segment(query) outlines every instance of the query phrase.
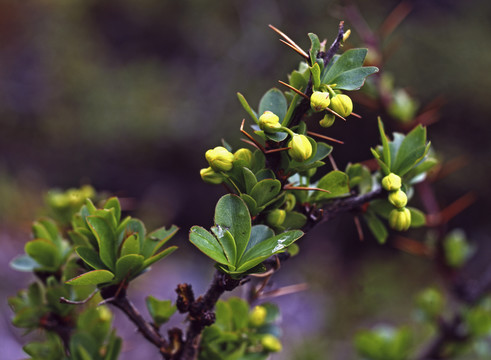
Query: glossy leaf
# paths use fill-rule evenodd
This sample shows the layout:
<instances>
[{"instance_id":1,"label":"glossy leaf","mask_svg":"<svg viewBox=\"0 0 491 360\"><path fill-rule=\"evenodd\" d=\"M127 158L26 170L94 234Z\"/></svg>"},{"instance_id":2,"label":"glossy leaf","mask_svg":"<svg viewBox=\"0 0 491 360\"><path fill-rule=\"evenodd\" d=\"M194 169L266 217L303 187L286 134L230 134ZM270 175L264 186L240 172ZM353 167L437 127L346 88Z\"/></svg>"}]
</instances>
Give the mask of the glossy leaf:
<instances>
[{"instance_id":1,"label":"glossy leaf","mask_svg":"<svg viewBox=\"0 0 491 360\"><path fill-rule=\"evenodd\" d=\"M216 225L228 230L235 240L237 251L237 260L240 259L246 247L250 237L251 227L251 220L248 209L245 203L237 196L229 194L221 197L216 206L215 211L215 223ZM258 182L254 188L259 184Z\"/></svg>"},{"instance_id":2,"label":"glossy leaf","mask_svg":"<svg viewBox=\"0 0 491 360\"><path fill-rule=\"evenodd\" d=\"M138 234L133 234L124 239L121 247L120 256L123 256L131 254L139 254L140 248L140 241L138 237Z\"/></svg>"},{"instance_id":3,"label":"glossy leaf","mask_svg":"<svg viewBox=\"0 0 491 360\"><path fill-rule=\"evenodd\" d=\"M90 266L95 269L103 269L107 267L102 263L102 262L98 254L94 249L86 247L81 246L76 248L76 252L83 261Z\"/></svg>"},{"instance_id":4,"label":"glossy leaf","mask_svg":"<svg viewBox=\"0 0 491 360\"><path fill-rule=\"evenodd\" d=\"M281 123L284 118L287 112L287 102L285 97L279 89L273 88L266 92L263 96L260 101L258 113L260 117L265 111L270 111L277 115Z\"/></svg>"},{"instance_id":5,"label":"glossy leaf","mask_svg":"<svg viewBox=\"0 0 491 360\"><path fill-rule=\"evenodd\" d=\"M309 51L310 58L311 64L316 64L317 56L318 53L320 49L320 43L319 39L317 35L313 33L308 33L311 43L311 47ZM320 68L319 70L319 76L320 74Z\"/></svg>"},{"instance_id":6,"label":"glossy leaf","mask_svg":"<svg viewBox=\"0 0 491 360\"><path fill-rule=\"evenodd\" d=\"M242 170L244 182L247 194L248 193L250 193L252 189L257 182L256 176L254 174L251 170L246 167L243 167Z\"/></svg>"},{"instance_id":7,"label":"glossy leaf","mask_svg":"<svg viewBox=\"0 0 491 360\"><path fill-rule=\"evenodd\" d=\"M228 261L224 254L223 249L216 238L204 228L197 226L193 226L190 231L189 238L191 243L192 243L201 251L206 255L218 263L227 265Z\"/></svg>"},{"instance_id":8,"label":"glossy leaf","mask_svg":"<svg viewBox=\"0 0 491 360\"><path fill-rule=\"evenodd\" d=\"M259 206L258 208L256 201L249 195L244 193L240 195L240 197L244 202L247 206L251 216L255 216L259 214L260 210Z\"/></svg>"},{"instance_id":9,"label":"glossy leaf","mask_svg":"<svg viewBox=\"0 0 491 360\"><path fill-rule=\"evenodd\" d=\"M287 211L286 214L284 222L281 225L281 227L287 230L294 229L300 229L305 225L307 221L307 217L303 214L298 212L292 211Z\"/></svg>"},{"instance_id":10,"label":"glossy leaf","mask_svg":"<svg viewBox=\"0 0 491 360\"><path fill-rule=\"evenodd\" d=\"M142 255L130 254L119 258L116 263L115 278L114 280L118 282L125 280L130 280L142 267L144 261L144 257Z\"/></svg>"},{"instance_id":11,"label":"glossy leaf","mask_svg":"<svg viewBox=\"0 0 491 360\"><path fill-rule=\"evenodd\" d=\"M248 245L246 249L246 252L251 248L258 244L259 243L269 238L274 237L274 232L272 229L265 225L259 224L261 225L256 225L252 226L250 239Z\"/></svg>"},{"instance_id":12,"label":"glossy leaf","mask_svg":"<svg viewBox=\"0 0 491 360\"><path fill-rule=\"evenodd\" d=\"M146 268L150 266L154 263L168 256L178 249L178 247L176 246L171 246L157 253L149 258L145 259L143 264L143 268Z\"/></svg>"},{"instance_id":13,"label":"glossy leaf","mask_svg":"<svg viewBox=\"0 0 491 360\"><path fill-rule=\"evenodd\" d=\"M114 211L113 213L115 217L117 223L119 223L121 218L121 206L119 201L117 197L113 197L109 199L108 199L104 206L104 209L114 209Z\"/></svg>"},{"instance_id":14,"label":"glossy leaf","mask_svg":"<svg viewBox=\"0 0 491 360\"><path fill-rule=\"evenodd\" d=\"M266 179L258 182L251 190L250 194L255 200L258 206L261 206L266 204L277 196L281 190L281 185L280 181L271 179Z\"/></svg>"},{"instance_id":15,"label":"glossy leaf","mask_svg":"<svg viewBox=\"0 0 491 360\"><path fill-rule=\"evenodd\" d=\"M105 283L110 282L114 278L114 274L107 270L93 270L66 281L67 284L74 285L96 285Z\"/></svg>"},{"instance_id":16,"label":"glossy leaf","mask_svg":"<svg viewBox=\"0 0 491 360\"><path fill-rule=\"evenodd\" d=\"M218 225L211 228L213 233L222 247L222 248L227 259L229 264L235 264L237 257L237 249L234 237L232 235L227 229Z\"/></svg>"},{"instance_id":17,"label":"glossy leaf","mask_svg":"<svg viewBox=\"0 0 491 360\"><path fill-rule=\"evenodd\" d=\"M101 217L97 216L88 216L86 220L93 234L96 238L99 246L99 256L102 262L110 269L114 269L116 258L116 241L114 233L111 227L106 220Z\"/></svg>"},{"instance_id":18,"label":"glossy leaf","mask_svg":"<svg viewBox=\"0 0 491 360\"><path fill-rule=\"evenodd\" d=\"M327 71L324 71L321 82L327 84L336 84L335 89L346 90L357 90L364 84L366 77L378 71L376 67L371 66L367 67L363 67L363 63L367 53L367 49L351 49L342 54Z\"/></svg>"},{"instance_id":19,"label":"glossy leaf","mask_svg":"<svg viewBox=\"0 0 491 360\"><path fill-rule=\"evenodd\" d=\"M177 226L173 225L168 229L164 227L158 229L150 233L144 241L143 245L142 254L146 257L153 255L174 236L179 229Z\"/></svg>"},{"instance_id":20,"label":"glossy leaf","mask_svg":"<svg viewBox=\"0 0 491 360\"><path fill-rule=\"evenodd\" d=\"M318 63L314 63L314 64L311 68L312 79L313 81L314 89L318 89L320 87L321 81L320 83L320 78L321 72L320 67Z\"/></svg>"},{"instance_id":21,"label":"glossy leaf","mask_svg":"<svg viewBox=\"0 0 491 360\"><path fill-rule=\"evenodd\" d=\"M237 96L239 100L244 109L255 122L258 123L258 119L257 115L253 109L250 106L245 98L242 94L238 92L237 95Z\"/></svg>"},{"instance_id":22,"label":"glossy leaf","mask_svg":"<svg viewBox=\"0 0 491 360\"><path fill-rule=\"evenodd\" d=\"M299 230L295 230L279 234L271 238L266 239L252 247L246 252L238 265L237 272L244 272L253 267L259 264L266 259L271 256L282 251L303 235L303 232Z\"/></svg>"},{"instance_id":23,"label":"glossy leaf","mask_svg":"<svg viewBox=\"0 0 491 360\"><path fill-rule=\"evenodd\" d=\"M312 196L313 200L318 201L327 200L344 195L349 193L349 189L348 178L347 174L343 172L335 170L330 172L321 178L317 184L316 187L330 191L330 193L322 192L317 190Z\"/></svg>"}]
</instances>

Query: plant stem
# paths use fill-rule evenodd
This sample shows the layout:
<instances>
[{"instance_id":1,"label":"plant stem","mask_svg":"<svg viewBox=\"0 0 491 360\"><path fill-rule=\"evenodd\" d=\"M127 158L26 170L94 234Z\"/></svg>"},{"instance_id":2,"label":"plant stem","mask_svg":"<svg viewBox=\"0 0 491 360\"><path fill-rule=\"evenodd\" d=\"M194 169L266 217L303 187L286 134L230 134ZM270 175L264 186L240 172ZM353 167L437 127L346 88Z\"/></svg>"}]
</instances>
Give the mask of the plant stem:
<instances>
[{"instance_id":1,"label":"plant stem","mask_svg":"<svg viewBox=\"0 0 491 360\"><path fill-rule=\"evenodd\" d=\"M145 320L136 308L127 297L125 294L124 295L115 297L111 299L108 299L108 303L112 304L118 308L136 325L138 329L146 339L156 346L160 351L163 357L166 358L166 354L165 350L168 346L166 341L155 329L152 325Z\"/></svg>"}]
</instances>

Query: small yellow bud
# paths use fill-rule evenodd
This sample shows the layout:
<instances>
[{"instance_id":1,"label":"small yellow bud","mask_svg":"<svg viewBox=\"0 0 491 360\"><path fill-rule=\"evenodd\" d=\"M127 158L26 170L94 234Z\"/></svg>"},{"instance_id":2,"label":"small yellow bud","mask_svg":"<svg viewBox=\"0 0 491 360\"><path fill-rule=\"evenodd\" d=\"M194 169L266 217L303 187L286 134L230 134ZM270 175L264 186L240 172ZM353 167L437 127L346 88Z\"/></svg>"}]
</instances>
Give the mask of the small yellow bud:
<instances>
[{"instance_id":1,"label":"small yellow bud","mask_svg":"<svg viewBox=\"0 0 491 360\"><path fill-rule=\"evenodd\" d=\"M80 188L80 189L84 198L91 198L95 196L96 194L95 190L92 186L88 185L85 185Z\"/></svg>"},{"instance_id":2,"label":"small yellow bud","mask_svg":"<svg viewBox=\"0 0 491 360\"><path fill-rule=\"evenodd\" d=\"M411 214L408 208L403 208L401 209L394 209L390 212L389 217L389 224L392 229L399 231L404 231L408 230L411 224Z\"/></svg>"},{"instance_id":3,"label":"small yellow bud","mask_svg":"<svg viewBox=\"0 0 491 360\"><path fill-rule=\"evenodd\" d=\"M331 127L334 124L335 120L335 115L331 113L326 113L322 120L319 121L320 126L321 126L325 128Z\"/></svg>"},{"instance_id":4,"label":"small yellow bud","mask_svg":"<svg viewBox=\"0 0 491 360\"><path fill-rule=\"evenodd\" d=\"M219 184L223 182L223 178L222 175L216 172L210 167L206 168L204 168L200 170L200 174L203 181L210 184Z\"/></svg>"},{"instance_id":5,"label":"small yellow bud","mask_svg":"<svg viewBox=\"0 0 491 360\"><path fill-rule=\"evenodd\" d=\"M284 209L287 211L292 211L295 207L296 203L296 199L295 195L291 193L287 193L285 197Z\"/></svg>"},{"instance_id":6,"label":"small yellow bud","mask_svg":"<svg viewBox=\"0 0 491 360\"><path fill-rule=\"evenodd\" d=\"M403 191L399 189L391 192L388 197L389 202L394 206L397 208L404 208L407 204L407 195Z\"/></svg>"},{"instance_id":7,"label":"small yellow bud","mask_svg":"<svg viewBox=\"0 0 491 360\"><path fill-rule=\"evenodd\" d=\"M330 105L330 108L338 114L342 116L342 117L346 117L350 115L353 109L353 105L352 101L349 96L342 94L337 94L336 96L332 97Z\"/></svg>"},{"instance_id":8,"label":"small yellow bud","mask_svg":"<svg viewBox=\"0 0 491 360\"><path fill-rule=\"evenodd\" d=\"M100 320L104 321L105 322L111 321L112 317L112 312L105 306L101 306L96 308L98 312Z\"/></svg>"},{"instance_id":9,"label":"small yellow bud","mask_svg":"<svg viewBox=\"0 0 491 360\"><path fill-rule=\"evenodd\" d=\"M244 161L247 165L245 166L250 166L252 162L252 155L253 157L251 150L250 150L246 148L241 148L234 153L234 162L237 161Z\"/></svg>"},{"instance_id":10,"label":"small yellow bud","mask_svg":"<svg viewBox=\"0 0 491 360\"><path fill-rule=\"evenodd\" d=\"M281 226L283 223L286 217L286 211L282 209L276 209L268 213L267 218L266 220L269 225L274 226Z\"/></svg>"},{"instance_id":11,"label":"small yellow bud","mask_svg":"<svg viewBox=\"0 0 491 360\"><path fill-rule=\"evenodd\" d=\"M252 310L249 316L249 323L254 327L258 327L264 324L266 318L267 312L266 308L263 306L255 306Z\"/></svg>"},{"instance_id":12,"label":"small yellow bud","mask_svg":"<svg viewBox=\"0 0 491 360\"><path fill-rule=\"evenodd\" d=\"M310 98L310 104L313 111L317 112L325 110L329 105L330 103L329 93L327 92L314 91Z\"/></svg>"},{"instance_id":13,"label":"small yellow bud","mask_svg":"<svg viewBox=\"0 0 491 360\"><path fill-rule=\"evenodd\" d=\"M343 38L343 42L346 42L349 37L351 33L351 30L349 29L344 33Z\"/></svg>"},{"instance_id":14,"label":"small yellow bud","mask_svg":"<svg viewBox=\"0 0 491 360\"><path fill-rule=\"evenodd\" d=\"M234 155L225 148L221 146L219 146L209 150L204 154L210 166L216 171L228 171L232 169L233 165Z\"/></svg>"},{"instance_id":15,"label":"small yellow bud","mask_svg":"<svg viewBox=\"0 0 491 360\"><path fill-rule=\"evenodd\" d=\"M279 122L279 118L277 115L270 111L266 111L260 116L259 121L259 128L267 133L274 133L278 131L281 127L281 125Z\"/></svg>"},{"instance_id":16,"label":"small yellow bud","mask_svg":"<svg viewBox=\"0 0 491 360\"><path fill-rule=\"evenodd\" d=\"M390 173L390 174L386 176L383 178L381 183L383 188L388 191L393 191L398 190L401 188L402 184L401 178L397 175L393 173Z\"/></svg>"},{"instance_id":17,"label":"small yellow bud","mask_svg":"<svg viewBox=\"0 0 491 360\"><path fill-rule=\"evenodd\" d=\"M288 153L292 159L298 162L302 162L308 159L312 154L312 146L308 138L304 135L295 134L292 138L288 144L289 148Z\"/></svg>"},{"instance_id":18,"label":"small yellow bud","mask_svg":"<svg viewBox=\"0 0 491 360\"><path fill-rule=\"evenodd\" d=\"M261 343L264 349L265 350L269 352L279 352L283 349L281 343L278 338L270 334L265 334L261 339Z\"/></svg>"}]
</instances>

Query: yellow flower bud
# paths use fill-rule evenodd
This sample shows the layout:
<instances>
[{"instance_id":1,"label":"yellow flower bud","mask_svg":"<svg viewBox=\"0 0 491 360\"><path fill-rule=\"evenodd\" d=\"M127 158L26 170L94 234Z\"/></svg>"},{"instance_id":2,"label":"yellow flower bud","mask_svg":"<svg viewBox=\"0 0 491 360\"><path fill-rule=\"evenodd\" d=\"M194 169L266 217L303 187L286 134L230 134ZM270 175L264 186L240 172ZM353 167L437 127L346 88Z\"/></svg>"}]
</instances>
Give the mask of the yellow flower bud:
<instances>
[{"instance_id":1,"label":"yellow flower bud","mask_svg":"<svg viewBox=\"0 0 491 360\"><path fill-rule=\"evenodd\" d=\"M388 197L389 202L394 206L397 208L404 208L407 204L407 195L403 191L399 189L391 192Z\"/></svg>"},{"instance_id":2,"label":"yellow flower bud","mask_svg":"<svg viewBox=\"0 0 491 360\"><path fill-rule=\"evenodd\" d=\"M244 161L247 165L245 166L250 166L252 162L252 155L253 157L251 150L250 150L246 148L241 148L234 153L234 162L237 161Z\"/></svg>"},{"instance_id":3,"label":"yellow flower bud","mask_svg":"<svg viewBox=\"0 0 491 360\"><path fill-rule=\"evenodd\" d=\"M255 306L251 312L249 316L249 323L254 327L258 327L264 324L266 318L267 312L266 308L263 306Z\"/></svg>"},{"instance_id":4,"label":"yellow flower bud","mask_svg":"<svg viewBox=\"0 0 491 360\"><path fill-rule=\"evenodd\" d=\"M408 208L403 208L401 209L394 209L390 212L389 217L389 224L392 229L399 231L404 231L408 230L411 224L411 214Z\"/></svg>"},{"instance_id":5,"label":"yellow flower bud","mask_svg":"<svg viewBox=\"0 0 491 360\"><path fill-rule=\"evenodd\" d=\"M291 193L287 193L285 197L284 209L287 211L292 211L295 207L296 203L296 199L295 195Z\"/></svg>"},{"instance_id":6,"label":"yellow flower bud","mask_svg":"<svg viewBox=\"0 0 491 360\"><path fill-rule=\"evenodd\" d=\"M292 138L288 144L289 148L288 153L292 159L298 162L302 162L308 159L312 154L312 146L308 138L304 135L295 134Z\"/></svg>"},{"instance_id":7,"label":"yellow flower bud","mask_svg":"<svg viewBox=\"0 0 491 360\"><path fill-rule=\"evenodd\" d=\"M390 175L385 176L382 180L382 186L385 190L390 191L399 190L401 187L402 183L401 178L397 175L393 173L388 174Z\"/></svg>"},{"instance_id":8,"label":"yellow flower bud","mask_svg":"<svg viewBox=\"0 0 491 360\"><path fill-rule=\"evenodd\" d=\"M265 334L261 339L261 343L264 349L265 350L269 352L279 352L283 349L281 343L278 338L270 334Z\"/></svg>"},{"instance_id":9,"label":"yellow flower bud","mask_svg":"<svg viewBox=\"0 0 491 360\"><path fill-rule=\"evenodd\" d=\"M343 42L346 42L349 37L351 33L351 30L349 29L344 33L343 38Z\"/></svg>"},{"instance_id":10,"label":"yellow flower bud","mask_svg":"<svg viewBox=\"0 0 491 360\"><path fill-rule=\"evenodd\" d=\"M276 209L268 213L267 218L267 223L272 226L281 226L283 223L286 217L286 211L282 209Z\"/></svg>"},{"instance_id":11,"label":"yellow flower bud","mask_svg":"<svg viewBox=\"0 0 491 360\"><path fill-rule=\"evenodd\" d=\"M234 155L225 148L221 146L219 146L209 150L204 154L210 166L216 171L228 171L232 169L233 165Z\"/></svg>"},{"instance_id":12,"label":"yellow flower bud","mask_svg":"<svg viewBox=\"0 0 491 360\"><path fill-rule=\"evenodd\" d=\"M333 125L335 121L335 115L331 113L326 113L322 120L319 121L320 126L327 128Z\"/></svg>"},{"instance_id":13,"label":"yellow flower bud","mask_svg":"<svg viewBox=\"0 0 491 360\"><path fill-rule=\"evenodd\" d=\"M342 116L342 117L346 117L350 115L353 109L353 105L352 101L349 96L342 94L337 94L336 96L332 97L331 102L329 107L338 114Z\"/></svg>"},{"instance_id":14,"label":"yellow flower bud","mask_svg":"<svg viewBox=\"0 0 491 360\"><path fill-rule=\"evenodd\" d=\"M220 174L216 172L210 167L206 168L204 168L200 170L200 174L203 181L210 184L219 184L223 182L223 176Z\"/></svg>"},{"instance_id":15,"label":"yellow flower bud","mask_svg":"<svg viewBox=\"0 0 491 360\"><path fill-rule=\"evenodd\" d=\"M325 110L329 105L330 103L329 93L327 92L314 91L310 98L310 104L313 111L317 112Z\"/></svg>"},{"instance_id":16,"label":"yellow flower bud","mask_svg":"<svg viewBox=\"0 0 491 360\"><path fill-rule=\"evenodd\" d=\"M281 127L281 125L279 122L279 118L277 115L270 111L265 111L259 118L259 128L267 133L274 133L278 131Z\"/></svg>"}]
</instances>

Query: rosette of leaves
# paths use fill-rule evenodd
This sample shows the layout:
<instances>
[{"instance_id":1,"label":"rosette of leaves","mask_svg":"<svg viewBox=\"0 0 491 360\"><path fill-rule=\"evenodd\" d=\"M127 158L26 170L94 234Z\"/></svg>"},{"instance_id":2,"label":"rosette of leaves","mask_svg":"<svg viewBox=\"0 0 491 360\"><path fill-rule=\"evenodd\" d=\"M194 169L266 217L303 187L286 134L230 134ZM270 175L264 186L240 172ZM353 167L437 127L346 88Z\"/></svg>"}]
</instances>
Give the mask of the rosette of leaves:
<instances>
[{"instance_id":1,"label":"rosette of leaves","mask_svg":"<svg viewBox=\"0 0 491 360\"><path fill-rule=\"evenodd\" d=\"M168 229L161 228L147 234L144 224L140 220L128 217L121 219L121 207L118 199L114 197L108 200L102 209L97 209L91 201L87 199L86 203L72 221L73 230L68 233L76 246L76 252L88 267L93 269L66 282L73 285L94 285L105 286L124 282L127 283L141 274L154 263L171 254L178 247L172 246L159 251L179 229L174 225Z\"/></svg>"},{"instance_id":2,"label":"rosette of leaves","mask_svg":"<svg viewBox=\"0 0 491 360\"><path fill-rule=\"evenodd\" d=\"M259 326L252 326L249 320L250 312L248 303L244 300L234 297L224 301L218 301L215 308L216 320L214 324L206 328L203 332L201 343L201 350L198 359L203 360L253 359L256 360L266 360L271 353L261 345L261 339L266 335L272 335L278 338L280 334L280 330L276 323L279 317L279 313L278 309L275 305L267 303L260 305L266 309L266 314L264 322Z\"/></svg>"},{"instance_id":3,"label":"rosette of leaves","mask_svg":"<svg viewBox=\"0 0 491 360\"><path fill-rule=\"evenodd\" d=\"M235 195L229 194L222 197L218 202L215 209L215 223L210 232L199 226L193 226L190 231L189 239L199 250L212 259L217 262L217 267L222 271L235 277L240 277L246 274L263 271L264 267L261 263L272 255L282 252L290 245L302 236L303 232L299 230L289 231L275 235L273 230L264 225L251 226L251 218L247 206L241 198Z\"/></svg>"},{"instance_id":4,"label":"rosette of leaves","mask_svg":"<svg viewBox=\"0 0 491 360\"><path fill-rule=\"evenodd\" d=\"M371 151L380 167L381 177L393 173L401 177L402 181L402 188L410 200L413 193L413 185L423 180L430 169L436 165L437 161L428 155L430 149L431 143L426 141L426 128L420 125L416 127L406 135L398 133L393 133L393 140L390 142L385 133L381 120L379 118L379 129L382 145ZM381 219L388 220L390 212L394 209L387 199L377 199L371 202L364 216L370 230L380 243L384 243L389 235L387 229ZM426 221L425 216L421 211L413 207L407 207L411 213L411 227L419 227L425 225Z\"/></svg>"},{"instance_id":5,"label":"rosette of leaves","mask_svg":"<svg viewBox=\"0 0 491 360\"><path fill-rule=\"evenodd\" d=\"M15 270L31 272L32 271L48 273L58 273L72 252L72 248L68 241L63 238L56 223L52 220L48 218L43 218L33 223L32 228L33 240L27 242L24 249L26 254L16 257L10 264Z\"/></svg>"}]
</instances>

